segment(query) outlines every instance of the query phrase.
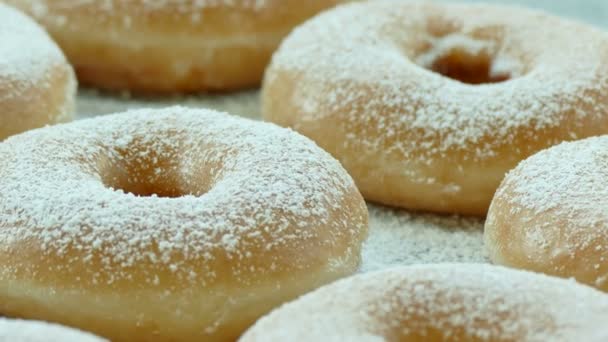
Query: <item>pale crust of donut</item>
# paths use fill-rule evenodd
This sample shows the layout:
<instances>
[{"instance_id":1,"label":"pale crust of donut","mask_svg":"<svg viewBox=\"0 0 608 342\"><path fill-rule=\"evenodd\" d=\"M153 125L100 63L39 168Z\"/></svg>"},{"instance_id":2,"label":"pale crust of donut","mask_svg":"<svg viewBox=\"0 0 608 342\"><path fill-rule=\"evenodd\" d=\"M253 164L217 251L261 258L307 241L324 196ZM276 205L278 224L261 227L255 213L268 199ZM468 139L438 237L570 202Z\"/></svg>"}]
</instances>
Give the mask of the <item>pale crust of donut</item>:
<instances>
[{"instance_id":1,"label":"pale crust of donut","mask_svg":"<svg viewBox=\"0 0 608 342\"><path fill-rule=\"evenodd\" d=\"M277 309L261 319L242 336L240 342L307 341L403 341L520 341L525 342L564 341L606 341L608 330L605 323L608 318L608 297L596 290L572 281L495 266L480 264L435 264L395 268L348 278L323 287Z\"/></svg>"},{"instance_id":2,"label":"pale crust of donut","mask_svg":"<svg viewBox=\"0 0 608 342\"><path fill-rule=\"evenodd\" d=\"M523 159L537 151L562 141L608 133L608 65L608 35L588 26L529 10L483 5L438 4L403 1L371 1L344 5L319 15L293 31L275 54L266 74L262 91L263 113L265 120L290 127L311 138L341 161L355 180L365 198L385 204L420 210L481 215L486 213L493 195L505 173ZM462 83L432 72L421 66L450 49L463 49L472 55L486 53L493 56L493 69L511 73L513 79L500 83L473 85Z\"/></svg>"},{"instance_id":3,"label":"pale crust of donut","mask_svg":"<svg viewBox=\"0 0 608 342\"><path fill-rule=\"evenodd\" d=\"M0 141L11 135L47 125L71 120L74 109L76 86L74 72L57 46L37 23L13 8L0 4L0 38L2 42L0 50Z\"/></svg>"},{"instance_id":4,"label":"pale crust of donut","mask_svg":"<svg viewBox=\"0 0 608 342\"><path fill-rule=\"evenodd\" d=\"M49 320L97 333L114 341L206 341L234 339L259 317L280 303L357 270L360 259L360 247L367 233L367 208L354 183L339 163L309 140L293 132L268 124L246 120L210 111L175 107L162 110L141 110L32 131L7 139L0 147L0 178L4 181L0 199L0 256L5 266L0 269L0 312L13 316ZM131 192L161 196L135 196Z\"/></svg>"},{"instance_id":5,"label":"pale crust of donut","mask_svg":"<svg viewBox=\"0 0 608 342\"><path fill-rule=\"evenodd\" d=\"M107 340L100 338L88 333L57 325L39 321L31 321L0 318L0 341L11 342L99 342L107 342Z\"/></svg>"},{"instance_id":6,"label":"pale crust of donut","mask_svg":"<svg viewBox=\"0 0 608 342\"><path fill-rule=\"evenodd\" d=\"M74 66L81 82L104 88L159 93L207 91L223 91L259 85L264 70L273 51L294 26L320 11L336 4L340 0L257 0L217 1L211 0L161 1L153 2L142 0L126 1L118 0L96 1L48 0L9 0L15 5L21 7L41 22L58 42Z\"/></svg>"},{"instance_id":7,"label":"pale crust of donut","mask_svg":"<svg viewBox=\"0 0 608 342\"><path fill-rule=\"evenodd\" d=\"M562 277L572 278L608 292L608 189L606 185L608 178L608 135L569 143L564 143L538 153L520 163L516 168L508 173L498 190L492 202L485 225L484 239L486 248L491 259L497 263L514 267L528 269Z\"/></svg>"}]
</instances>

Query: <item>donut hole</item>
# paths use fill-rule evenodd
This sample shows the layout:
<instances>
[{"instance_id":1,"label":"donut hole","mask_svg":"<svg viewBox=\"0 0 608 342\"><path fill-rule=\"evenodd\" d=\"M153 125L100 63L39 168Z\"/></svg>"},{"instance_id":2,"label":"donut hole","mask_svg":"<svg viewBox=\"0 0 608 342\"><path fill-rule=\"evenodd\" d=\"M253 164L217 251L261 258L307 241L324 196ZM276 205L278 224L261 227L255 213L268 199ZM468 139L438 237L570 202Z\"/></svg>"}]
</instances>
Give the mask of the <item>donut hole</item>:
<instances>
[{"instance_id":1,"label":"donut hole","mask_svg":"<svg viewBox=\"0 0 608 342\"><path fill-rule=\"evenodd\" d=\"M161 168L156 167L144 168L139 168L134 165L117 165L105 173L106 175L103 180L105 186L114 190L118 190L141 197L154 197L177 198L188 194L182 190L171 176ZM164 174L165 177L159 176Z\"/></svg>"},{"instance_id":2,"label":"donut hole","mask_svg":"<svg viewBox=\"0 0 608 342\"><path fill-rule=\"evenodd\" d=\"M493 52L493 42L475 40L461 35L449 35L438 39L434 42L417 58L417 63L423 67L433 72L462 83L474 85L497 83L506 81L513 78L515 74L516 64L504 56L496 56Z\"/></svg>"},{"instance_id":3,"label":"donut hole","mask_svg":"<svg viewBox=\"0 0 608 342\"><path fill-rule=\"evenodd\" d=\"M118 190L138 196L143 197L158 197L175 198L187 195L188 193L182 189L173 169L168 160L153 162L153 159L141 158L136 158L116 161L105 167L102 173L102 181L105 186L114 190Z\"/></svg>"},{"instance_id":4,"label":"donut hole","mask_svg":"<svg viewBox=\"0 0 608 342\"><path fill-rule=\"evenodd\" d=\"M137 139L127 146L114 149L100 164L99 171L103 184L110 189L132 194L141 197L153 197L176 198L188 195L200 196L207 191L205 184L201 184L191 177L186 177L182 171L182 167L184 156L178 152L178 148L169 144L149 144Z\"/></svg>"},{"instance_id":5,"label":"donut hole","mask_svg":"<svg viewBox=\"0 0 608 342\"><path fill-rule=\"evenodd\" d=\"M486 55L474 56L469 54L465 51L459 50L452 50L451 53L439 57L430 65L429 70L449 78L463 83L476 85L481 84L505 82L511 78L509 74L492 72L492 59Z\"/></svg>"}]
</instances>

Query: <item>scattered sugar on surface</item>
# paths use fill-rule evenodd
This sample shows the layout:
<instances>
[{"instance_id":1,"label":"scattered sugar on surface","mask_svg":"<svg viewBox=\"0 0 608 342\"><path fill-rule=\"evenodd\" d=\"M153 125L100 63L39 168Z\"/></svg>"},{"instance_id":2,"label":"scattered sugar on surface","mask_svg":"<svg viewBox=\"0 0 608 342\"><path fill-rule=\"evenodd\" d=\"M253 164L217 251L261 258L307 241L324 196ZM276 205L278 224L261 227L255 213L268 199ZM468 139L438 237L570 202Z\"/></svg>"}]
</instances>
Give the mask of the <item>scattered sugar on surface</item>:
<instances>
[{"instance_id":1,"label":"scattered sugar on surface","mask_svg":"<svg viewBox=\"0 0 608 342\"><path fill-rule=\"evenodd\" d=\"M62 53L42 28L31 19L13 8L0 3L0 80L9 87L3 86L0 95L0 100L20 96L34 85L41 88L49 88L49 71L57 65L65 63L65 59Z\"/></svg>"},{"instance_id":2,"label":"scattered sugar on surface","mask_svg":"<svg viewBox=\"0 0 608 342\"><path fill-rule=\"evenodd\" d=\"M369 204L370 216L370 231L368 239L364 245L362 257L361 273L385 268L391 265L406 265L424 263L457 262L486 262L487 260L484 254L482 237L483 231L483 220L478 218L469 218L453 216L439 216L431 214L411 213L404 210L394 209Z\"/></svg>"},{"instance_id":3,"label":"scattered sugar on surface","mask_svg":"<svg viewBox=\"0 0 608 342\"><path fill-rule=\"evenodd\" d=\"M51 341L74 342L102 342L107 340L70 328L44 322L36 321L14 320L10 319L0 318L0 341L21 342L44 342Z\"/></svg>"},{"instance_id":4,"label":"scattered sugar on surface","mask_svg":"<svg viewBox=\"0 0 608 342\"><path fill-rule=\"evenodd\" d=\"M91 89L80 89L77 99L78 118L86 118L140 108L161 108L178 104L188 107L195 108L209 108L253 119L260 119L259 92L255 91L234 92L227 95L216 94L212 95L182 96L155 98L150 98L135 97L128 95L121 97L101 92Z\"/></svg>"},{"instance_id":5,"label":"scattered sugar on surface","mask_svg":"<svg viewBox=\"0 0 608 342\"><path fill-rule=\"evenodd\" d=\"M482 340L567 341L578 339L589 341L604 341L608 334L605 322L608 318L608 298L603 293L568 280L483 264L436 264L393 268L361 275L336 282L285 305L259 321L245 336L244 341L278 341L285 337L291 340L366 341L390 336L395 337L404 332L435 331L446 337L462 334L463 330L467 332L465 336Z\"/></svg>"}]
</instances>

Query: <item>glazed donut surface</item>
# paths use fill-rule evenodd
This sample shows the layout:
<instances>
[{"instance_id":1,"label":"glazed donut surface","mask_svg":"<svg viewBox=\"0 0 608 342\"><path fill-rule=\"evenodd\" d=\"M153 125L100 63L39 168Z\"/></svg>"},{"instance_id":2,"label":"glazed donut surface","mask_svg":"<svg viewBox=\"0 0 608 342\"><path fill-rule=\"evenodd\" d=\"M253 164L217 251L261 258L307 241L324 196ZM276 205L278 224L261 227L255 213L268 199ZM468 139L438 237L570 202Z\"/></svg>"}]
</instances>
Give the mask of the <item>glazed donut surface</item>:
<instances>
[{"instance_id":1,"label":"glazed donut surface","mask_svg":"<svg viewBox=\"0 0 608 342\"><path fill-rule=\"evenodd\" d=\"M351 277L323 287L279 308L261 319L241 337L241 342L264 341L484 341L605 341L608 336L608 329L605 324L608 314L608 298L605 294L575 282L522 271L481 264L435 264L400 267Z\"/></svg>"},{"instance_id":2,"label":"glazed donut surface","mask_svg":"<svg viewBox=\"0 0 608 342\"><path fill-rule=\"evenodd\" d=\"M608 135L569 143L564 143L538 153L520 163L515 169L508 173L498 190L490 208L486 222L484 236L486 248L491 259L497 263L563 277L572 278L608 292L608 202Z\"/></svg>"},{"instance_id":3,"label":"glazed donut surface","mask_svg":"<svg viewBox=\"0 0 608 342\"><path fill-rule=\"evenodd\" d=\"M101 342L108 341L91 334L49 323L37 321L14 320L12 319L0 318L0 341L13 342Z\"/></svg>"},{"instance_id":4,"label":"glazed donut surface","mask_svg":"<svg viewBox=\"0 0 608 342\"><path fill-rule=\"evenodd\" d=\"M15 317L48 320L87 330L115 341L209 341L234 339L260 316L279 304L357 270L361 245L367 233L367 209L351 178L335 159L301 135L266 123L256 122L210 111L174 107L161 110L138 110L32 131L9 138L0 145L0 179L4 180L0 198L0 256L5 267L0 268L0 312Z\"/></svg>"},{"instance_id":5,"label":"glazed donut surface","mask_svg":"<svg viewBox=\"0 0 608 342\"><path fill-rule=\"evenodd\" d=\"M42 23L59 43L74 66L82 83L109 89L154 93L191 92L213 90L223 91L259 85L265 68L272 53L291 29L302 21L322 10L336 4L340 0L197 0L174 1L118 0L96 1L48 0L7 0L25 10Z\"/></svg>"},{"instance_id":6,"label":"glazed donut surface","mask_svg":"<svg viewBox=\"0 0 608 342\"><path fill-rule=\"evenodd\" d=\"M608 39L607 34L586 25L529 10L478 4L440 4L404 1L371 1L344 5L321 14L293 31L275 54L265 77L262 96L264 119L291 128L311 138L342 162L367 200L418 210L481 215L486 214L492 197L505 173L531 154L559 142L608 133L608 64Z\"/></svg>"},{"instance_id":7,"label":"glazed donut surface","mask_svg":"<svg viewBox=\"0 0 608 342\"><path fill-rule=\"evenodd\" d=\"M76 87L75 77L72 69L66 61L64 56L57 46L43 29L31 19L15 9L0 3L0 141L11 135L50 124L71 120L74 107Z\"/></svg>"}]
</instances>

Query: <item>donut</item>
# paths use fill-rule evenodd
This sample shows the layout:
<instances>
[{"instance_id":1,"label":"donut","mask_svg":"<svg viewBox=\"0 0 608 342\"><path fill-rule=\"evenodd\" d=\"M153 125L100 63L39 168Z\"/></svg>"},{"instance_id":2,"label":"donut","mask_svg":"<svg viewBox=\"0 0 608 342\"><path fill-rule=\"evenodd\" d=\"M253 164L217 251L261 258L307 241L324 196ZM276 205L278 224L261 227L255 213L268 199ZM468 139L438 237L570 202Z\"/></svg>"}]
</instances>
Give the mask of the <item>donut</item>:
<instances>
[{"instance_id":1,"label":"donut","mask_svg":"<svg viewBox=\"0 0 608 342\"><path fill-rule=\"evenodd\" d=\"M0 318L0 341L21 342L46 342L50 341L75 342L103 342L107 340L95 336L91 334L49 323L37 321L14 320L12 319Z\"/></svg>"},{"instance_id":2,"label":"donut","mask_svg":"<svg viewBox=\"0 0 608 342\"><path fill-rule=\"evenodd\" d=\"M73 71L60 50L43 29L31 19L15 9L0 3L0 141L11 135L50 124L71 120L75 101L76 83Z\"/></svg>"},{"instance_id":3,"label":"donut","mask_svg":"<svg viewBox=\"0 0 608 342\"><path fill-rule=\"evenodd\" d=\"M11 137L0 145L0 260L0 313L12 317L50 321L89 331L114 341L208 341L233 340L259 317L281 303L328 282L355 272L360 261L361 244L367 233L368 210L353 181L337 161L305 137L275 125L247 120L208 110L172 107L163 109L143 109L35 130Z\"/></svg>"},{"instance_id":4,"label":"donut","mask_svg":"<svg viewBox=\"0 0 608 342\"><path fill-rule=\"evenodd\" d=\"M226 91L259 85L272 53L293 27L312 15L339 2L340 0L185 0L178 1L118 0L94 1L52 0L5 0L10 3L21 8L41 22L58 42L75 68L81 83L111 90L128 90L141 93L165 93L211 91Z\"/></svg>"},{"instance_id":5,"label":"donut","mask_svg":"<svg viewBox=\"0 0 608 342\"><path fill-rule=\"evenodd\" d=\"M561 277L574 278L580 282L608 291L608 209L608 167L608 135L561 144L540 152L523 161L513 170L509 172L498 189L490 207L484 229L484 242L487 253L493 262L512 267L527 269Z\"/></svg>"},{"instance_id":6,"label":"donut","mask_svg":"<svg viewBox=\"0 0 608 342\"><path fill-rule=\"evenodd\" d=\"M354 179L364 197L373 202L416 210L473 215L485 215L495 192L506 172L533 153L563 141L580 139L608 132L608 44L607 34L586 25L525 9L479 4L445 4L441 3L379 0L346 4L318 15L292 32L274 55L264 79L262 93L262 112L265 120L293 128L316 142L340 161Z\"/></svg>"},{"instance_id":7,"label":"donut","mask_svg":"<svg viewBox=\"0 0 608 342\"><path fill-rule=\"evenodd\" d=\"M607 341L608 329L605 324L608 317L608 298L604 293L575 282L534 273L481 264L433 264L393 268L344 279L317 290L281 307L261 319L242 336L240 342L269 341L527 341Z\"/></svg>"}]
</instances>

